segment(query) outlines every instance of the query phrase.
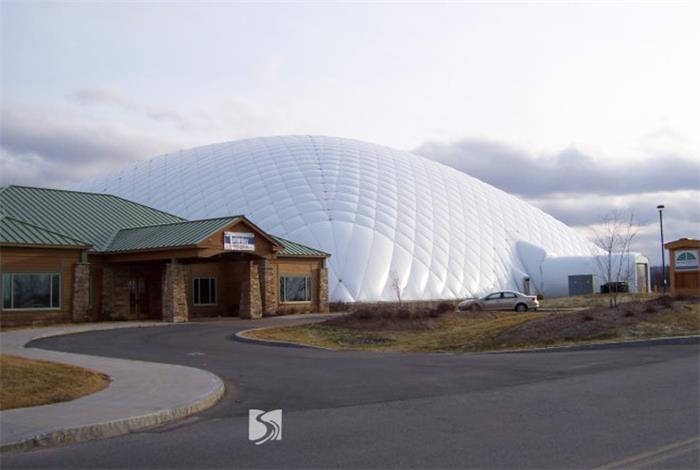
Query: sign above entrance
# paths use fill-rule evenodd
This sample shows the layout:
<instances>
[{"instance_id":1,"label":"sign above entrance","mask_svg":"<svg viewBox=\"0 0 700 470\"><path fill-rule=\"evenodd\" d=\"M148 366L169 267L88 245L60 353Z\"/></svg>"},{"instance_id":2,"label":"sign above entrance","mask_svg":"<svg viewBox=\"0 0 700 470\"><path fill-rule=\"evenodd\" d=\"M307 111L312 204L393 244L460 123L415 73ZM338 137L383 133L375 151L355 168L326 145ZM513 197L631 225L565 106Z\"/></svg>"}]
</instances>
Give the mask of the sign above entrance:
<instances>
[{"instance_id":1,"label":"sign above entrance","mask_svg":"<svg viewBox=\"0 0 700 470\"><path fill-rule=\"evenodd\" d=\"M224 232L224 250L233 251L255 251L255 237L254 233L242 232Z\"/></svg>"},{"instance_id":2,"label":"sign above entrance","mask_svg":"<svg viewBox=\"0 0 700 470\"><path fill-rule=\"evenodd\" d=\"M675 270L694 270L698 269L698 250L678 250L675 254Z\"/></svg>"}]
</instances>

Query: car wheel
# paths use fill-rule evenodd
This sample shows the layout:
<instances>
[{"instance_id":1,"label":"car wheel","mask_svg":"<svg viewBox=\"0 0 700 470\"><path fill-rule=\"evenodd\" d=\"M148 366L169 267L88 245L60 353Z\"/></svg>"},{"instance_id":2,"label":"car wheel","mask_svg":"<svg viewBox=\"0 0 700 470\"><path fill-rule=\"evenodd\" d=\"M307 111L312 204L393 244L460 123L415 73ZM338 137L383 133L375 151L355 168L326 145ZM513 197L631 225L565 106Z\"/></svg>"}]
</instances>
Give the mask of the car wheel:
<instances>
[{"instance_id":1,"label":"car wheel","mask_svg":"<svg viewBox=\"0 0 700 470\"><path fill-rule=\"evenodd\" d=\"M515 310L517 312L526 312L528 309L527 305L523 304L524 303L520 303L516 305Z\"/></svg>"},{"instance_id":2,"label":"car wheel","mask_svg":"<svg viewBox=\"0 0 700 470\"><path fill-rule=\"evenodd\" d=\"M477 304L475 303L469 306L469 310L474 312L482 310L481 309L481 307Z\"/></svg>"}]
</instances>

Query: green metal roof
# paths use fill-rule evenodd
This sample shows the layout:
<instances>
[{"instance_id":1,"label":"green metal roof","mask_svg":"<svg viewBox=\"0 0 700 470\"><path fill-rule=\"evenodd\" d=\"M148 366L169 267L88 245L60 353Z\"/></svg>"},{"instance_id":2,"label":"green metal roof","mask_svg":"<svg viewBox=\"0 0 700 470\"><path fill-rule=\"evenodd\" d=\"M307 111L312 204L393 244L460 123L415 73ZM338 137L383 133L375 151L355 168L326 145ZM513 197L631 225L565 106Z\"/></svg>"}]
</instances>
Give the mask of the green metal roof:
<instances>
[{"instance_id":1,"label":"green metal roof","mask_svg":"<svg viewBox=\"0 0 700 470\"><path fill-rule=\"evenodd\" d=\"M20 186L0 187L0 242L6 243L69 246L91 246L96 251L119 252L195 245L220 230L232 224L244 216L234 216L192 221L108 194L103 194ZM282 248L278 256L325 257L329 254L289 240L266 234Z\"/></svg>"},{"instance_id":2,"label":"green metal roof","mask_svg":"<svg viewBox=\"0 0 700 470\"><path fill-rule=\"evenodd\" d=\"M62 246L81 247L90 246L90 244L31 224L6 216L0 216L0 243L27 245L39 245Z\"/></svg>"},{"instance_id":3,"label":"green metal roof","mask_svg":"<svg viewBox=\"0 0 700 470\"><path fill-rule=\"evenodd\" d=\"M97 251L103 250L117 231L125 228L138 227L186 221L185 219L111 195L21 186L7 186L0 189L0 213L65 236L89 242Z\"/></svg>"},{"instance_id":4,"label":"green metal roof","mask_svg":"<svg viewBox=\"0 0 700 470\"><path fill-rule=\"evenodd\" d=\"M108 246L102 251L111 252L118 252L149 249L176 247L195 245L220 230L234 223L241 216L233 216L229 217L183 222L120 230Z\"/></svg>"},{"instance_id":5,"label":"green metal roof","mask_svg":"<svg viewBox=\"0 0 700 470\"><path fill-rule=\"evenodd\" d=\"M309 247L301 244L272 235L269 236L284 248L276 254L279 256L289 256L312 257L329 257L330 254Z\"/></svg>"}]
</instances>

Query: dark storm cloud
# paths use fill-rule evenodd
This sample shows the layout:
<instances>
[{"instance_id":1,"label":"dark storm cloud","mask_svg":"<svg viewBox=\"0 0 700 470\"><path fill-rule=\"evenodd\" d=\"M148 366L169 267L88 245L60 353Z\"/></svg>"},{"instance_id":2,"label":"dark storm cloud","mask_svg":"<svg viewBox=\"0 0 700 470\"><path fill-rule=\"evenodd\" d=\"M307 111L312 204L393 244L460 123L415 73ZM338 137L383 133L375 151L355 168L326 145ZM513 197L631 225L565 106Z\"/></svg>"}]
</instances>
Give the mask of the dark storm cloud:
<instances>
[{"instance_id":1,"label":"dark storm cloud","mask_svg":"<svg viewBox=\"0 0 700 470\"><path fill-rule=\"evenodd\" d=\"M452 144L428 142L417 148L414 152L464 172L509 192L528 197L534 197L558 193L595 194L634 194L659 191L691 190L700 188L700 163L691 159L673 155L663 155L637 162L612 163L599 162L573 148L565 149L554 155L538 157L498 142L478 139L464 139Z\"/></svg>"},{"instance_id":2,"label":"dark storm cloud","mask_svg":"<svg viewBox=\"0 0 700 470\"><path fill-rule=\"evenodd\" d=\"M156 155L162 151L164 145L150 138L126 132L116 127L91 123L67 117L59 112L41 112L20 107L2 109L2 120L0 124L0 184L37 184L54 186L75 181L101 170L108 170L148 156Z\"/></svg>"},{"instance_id":3,"label":"dark storm cloud","mask_svg":"<svg viewBox=\"0 0 700 470\"><path fill-rule=\"evenodd\" d=\"M659 216L656 207L659 203L665 204L664 215L664 229L666 241L683 237L700 238L700 191L678 191L619 196L601 196L589 195L582 197L571 195L558 195L527 200L532 204L568 225L576 228L585 236L589 238L593 237L593 227L600 222L604 216L616 211L626 217L632 211L637 232L632 244L632 250L642 253L649 257L652 264L660 264Z\"/></svg>"},{"instance_id":4,"label":"dark storm cloud","mask_svg":"<svg viewBox=\"0 0 700 470\"><path fill-rule=\"evenodd\" d=\"M700 204L697 199L700 195L697 191L662 194L650 194L625 196L613 202L605 197L588 197L585 201L579 198L557 197L527 200L532 204L561 221L571 226L586 226L599 223L604 216L615 210L627 213L631 211L637 224L641 225L656 224L658 220L658 213L656 206L660 203L665 203L666 207L664 214L665 220L671 224L685 222L695 224L700 224Z\"/></svg>"}]
</instances>

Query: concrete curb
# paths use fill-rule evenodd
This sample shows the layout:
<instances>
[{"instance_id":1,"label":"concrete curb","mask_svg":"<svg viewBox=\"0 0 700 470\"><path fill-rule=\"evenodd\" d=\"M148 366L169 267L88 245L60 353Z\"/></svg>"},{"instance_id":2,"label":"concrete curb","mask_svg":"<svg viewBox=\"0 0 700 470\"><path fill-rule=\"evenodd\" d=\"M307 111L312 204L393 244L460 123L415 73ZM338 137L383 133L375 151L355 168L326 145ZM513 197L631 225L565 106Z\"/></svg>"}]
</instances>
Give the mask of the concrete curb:
<instances>
[{"instance_id":1,"label":"concrete curb","mask_svg":"<svg viewBox=\"0 0 700 470\"><path fill-rule=\"evenodd\" d=\"M676 336L654 338L587 343L535 348L528 348L505 350L469 352L429 352L431 353L404 351L379 351L330 348L287 341L252 338L244 335L247 333L276 327L264 327L245 330L236 333L233 339L240 342L281 347L315 349L329 351L347 351L381 353L410 354L434 354L453 355L460 354L473 355L527 353L562 352L582 350L591 350L615 347L626 347L641 344L658 345L680 343L691 344L700 343L700 335Z\"/></svg>"},{"instance_id":2,"label":"concrete curb","mask_svg":"<svg viewBox=\"0 0 700 470\"><path fill-rule=\"evenodd\" d=\"M585 350L592 350L608 348L619 348L643 344L650 345L660 345L681 343L686 344L700 344L700 335L687 335L685 336L675 336L652 338L588 343L555 346L525 349L515 349L509 350L482 352L488 354L532 353L556 352L560 351L563 352Z\"/></svg>"},{"instance_id":3,"label":"concrete curb","mask_svg":"<svg viewBox=\"0 0 700 470\"><path fill-rule=\"evenodd\" d=\"M315 349L329 351L339 351L339 349L329 348L313 345L288 341L252 338L245 335L247 333L274 328L279 328L279 326L272 327L263 327L244 330L237 332L232 338L236 341L244 343L281 347L294 348Z\"/></svg>"},{"instance_id":4,"label":"concrete curb","mask_svg":"<svg viewBox=\"0 0 700 470\"><path fill-rule=\"evenodd\" d=\"M171 423L204 410L214 405L223 395L225 391L223 381L218 388L208 396L202 397L185 406L162 410L158 412L117 420L70 428L39 434L33 437L1 445L0 453L21 452L32 450L39 447L50 447L113 437L152 428Z\"/></svg>"},{"instance_id":5,"label":"concrete curb","mask_svg":"<svg viewBox=\"0 0 700 470\"><path fill-rule=\"evenodd\" d=\"M19 452L26 451L41 447L48 447L113 437L143 430L171 423L213 406L225 393L225 385L219 377L207 371L190 367L131 360L107 358L68 353L58 353L37 348L26 348L26 344L36 339L95 331L135 327L165 326L169 324L146 324L126 325L122 324L91 329L87 328L68 330L39 332L35 335L22 329L29 340L21 339L22 345L14 350L2 352L32 359L46 360L85 367L85 359L104 360L106 365L128 363L129 367L140 366L150 374L156 373L160 369L169 374L190 372L195 374L201 389L195 397L184 400L179 396L171 406L155 407L150 403L135 408L139 412L122 417L100 421L98 416L90 422L62 427L47 426L47 431L35 431L25 437L0 444L0 453ZM35 414L42 409L49 410L55 413L62 408L67 411L80 406L82 400L83 406L94 405L95 398L111 389L111 385L104 390L72 401L4 411L0 413L0 419L13 413L16 421L21 421L22 412ZM160 377L155 386L162 385ZM100 370L99 365L91 369ZM109 375L109 371L100 371ZM128 402L128 398L119 397Z\"/></svg>"}]
</instances>

